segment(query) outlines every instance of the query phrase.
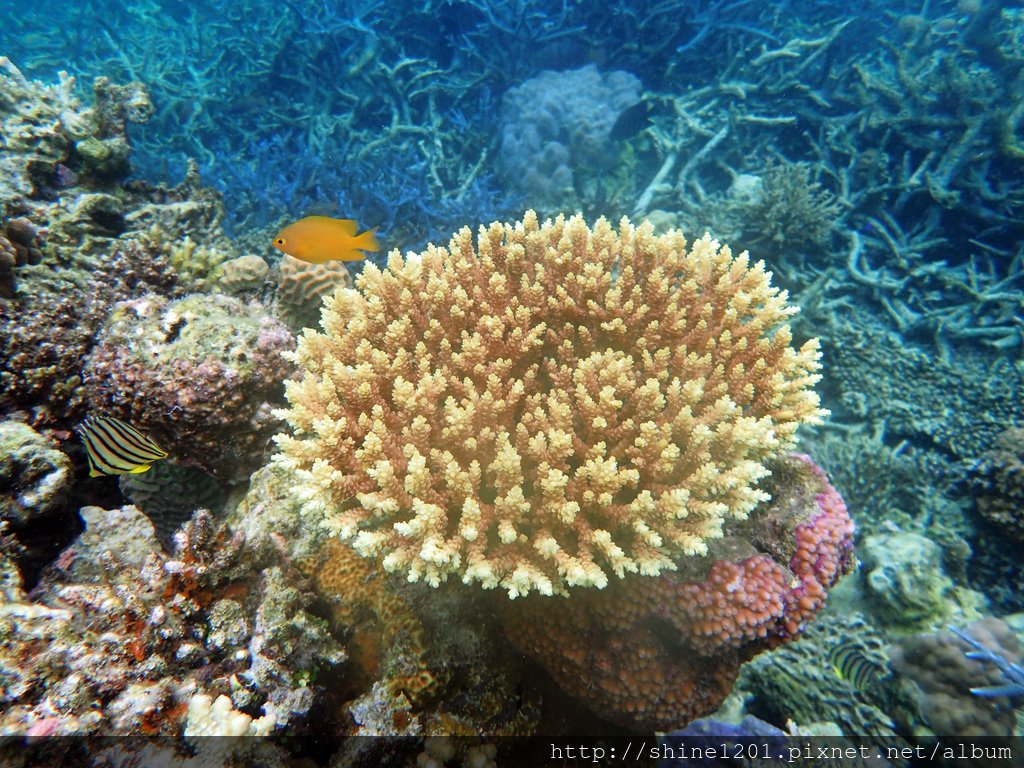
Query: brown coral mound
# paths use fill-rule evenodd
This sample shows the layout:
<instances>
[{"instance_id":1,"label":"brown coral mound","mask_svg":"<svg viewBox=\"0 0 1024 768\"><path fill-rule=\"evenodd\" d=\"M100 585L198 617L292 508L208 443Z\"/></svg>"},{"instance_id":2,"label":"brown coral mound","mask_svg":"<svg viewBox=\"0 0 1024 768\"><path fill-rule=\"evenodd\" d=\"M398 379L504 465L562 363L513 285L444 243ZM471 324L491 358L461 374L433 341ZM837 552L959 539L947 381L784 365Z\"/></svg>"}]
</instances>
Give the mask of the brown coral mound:
<instances>
[{"instance_id":1,"label":"brown coral mound","mask_svg":"<svg viewBox=\"0 0 1024 768\"><path fill-rule=\"evenodd\" d=\"M972 479L977 489L977 508L980 514L1003 532L1019 540L1024 540L1024 427L1010 427L1000 434L991 450L987 451L974 466Z\"/></svg>"},{"instance_id":2,"label":"brown coral mound","mask_svg":"<svg viewBox=\"0 0 1024 768\"><path fill-rule=\"evenodd\" d=\"M939 632L932 634L917 634L902 638L891 650L891 667L899 676L914 683L919 694L918 703L922 716L935 733L962 736L1010 736L1013 732L1016 717L1009 698L974 695L970 689L1002 686L1007 683L998 665L968 656L974 649L951 632ZM1019 664L1021 660L1019 643L1012 630L1002 621L994 617L985 617L965 627L968 634L982 645L1012 664Z\"/></svg>"},{"instance_id":3,"label":"brown coral mound","mask_svg":"<svg viewBox=\"0 0 1024 768\"><path fill-rule=\"evenodd\" d=\"M528 211L523 222L483 227L475 241L466 227L445 248L431 246L421 255L390 254L387 271L367 265L354 290L342 289L324 301L323 333L305 333L295 356L306 377L288 385L288 418L296 436L279 435L280 461L297 470L303 503L321 508L335 532L366 556L383 556L384 568L436 585L450 574L516 595L564 593L572 586L605 586L610 575L670 571L679 555L703 555L728 518L744 518L766 495L756 484L768 473L763 462L792 445L798 424L818 421L823 413L814 391L820 355L816 339L794 351L786 319L795 312L763 267L705 237L688 246L678 230L656 237L648 223L636 228L624 218L617 231L603 218L591 230L580 216L543 223Z\"/></svg>"}]
</instances>

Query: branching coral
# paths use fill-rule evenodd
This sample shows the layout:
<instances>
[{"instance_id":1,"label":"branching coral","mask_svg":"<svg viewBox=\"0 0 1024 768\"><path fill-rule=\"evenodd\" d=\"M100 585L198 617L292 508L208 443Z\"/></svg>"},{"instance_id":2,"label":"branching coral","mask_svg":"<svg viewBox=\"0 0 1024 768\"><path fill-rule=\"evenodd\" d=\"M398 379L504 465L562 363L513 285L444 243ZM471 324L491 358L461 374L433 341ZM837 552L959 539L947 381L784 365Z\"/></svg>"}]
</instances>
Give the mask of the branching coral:
<instances>
[{"instance_id":1,"label":"branching coral","mask_svg":"<svg viewBox=\"0 0 1024 768\"><path fill-rule=\"evenodd\" d=\"M689 246L679 231L655 237L649 223L636 228L624 218L617 232L602 218L591 231L581 217L540 222L531 210L521 223L482 227L475 243L468 227L455 234L448 248L430 246L420 255L391 254L385 272L368 265L356 282L358 290L342 289L324 301L323 333L305 333L295 357L306 377L287 386L291 407L283 412L296 434L278 436L281 462L299 471L297 493L364 556L382 556L384 568L436 585L452 574L487 588L502 586L513 597L527 593L564 594L572 586L606 586L610 575L654 574L673 569L676 556L705 554L727 519L742 519L767 495L756 485L768 472L763 462L794 444L798 424L818 422L824 413L811 386L818 380L819 350L816 339L795 350L785 320L797 311L772 284L763 266L706 238Z\"/></svg>"},{"instance_id":2,"label":"branching coral","mask_svg":"<svg viewBox=\"0 0 1024 768\"><path fill-rule=\"evenodd\" d=\"M776 249L818 251L828 245L833 223L841 211L834 196L816 180L810 166L804 163L768 161L760 177L741 176L735 179L730 190L721 203L722 215L752 243L769 243ZM751 186L744 191L744 180Z\"/></svg>"}]
</instances>

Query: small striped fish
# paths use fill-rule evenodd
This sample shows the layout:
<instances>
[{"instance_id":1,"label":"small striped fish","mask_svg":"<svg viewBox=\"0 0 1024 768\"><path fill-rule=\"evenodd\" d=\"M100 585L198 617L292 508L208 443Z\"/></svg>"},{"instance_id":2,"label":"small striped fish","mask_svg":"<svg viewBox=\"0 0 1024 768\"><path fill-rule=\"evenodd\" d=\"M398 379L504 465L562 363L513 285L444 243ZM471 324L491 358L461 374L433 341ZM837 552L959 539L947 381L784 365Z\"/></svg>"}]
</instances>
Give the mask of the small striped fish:
<instances>
[{"instance_id":1,"label":"small striped fish","mask_svg":"<svg viewBox=\"0 0 1024 768\"><path fill-rule=\"evenodd\" d=\"M887 673L884 667L877 661L866 653L864 649L851 641L841 640L830 650L829 659L837 676L863 693L870 695L878 690L880 681Z\"/></svg>"},{"instance_id":2,"label":"small striped fish","mask_svg":"<svg viewBox=\"0 0 1024 768\"><path fill-rule=\"evenodd\" d=\"M168 454L150 438L128 424L112 417L89 417L77 430L84 442L89 464L91 477L110 475L134 474L146 472L154 461L165 458Z\"/></svg>"}]
</instances>

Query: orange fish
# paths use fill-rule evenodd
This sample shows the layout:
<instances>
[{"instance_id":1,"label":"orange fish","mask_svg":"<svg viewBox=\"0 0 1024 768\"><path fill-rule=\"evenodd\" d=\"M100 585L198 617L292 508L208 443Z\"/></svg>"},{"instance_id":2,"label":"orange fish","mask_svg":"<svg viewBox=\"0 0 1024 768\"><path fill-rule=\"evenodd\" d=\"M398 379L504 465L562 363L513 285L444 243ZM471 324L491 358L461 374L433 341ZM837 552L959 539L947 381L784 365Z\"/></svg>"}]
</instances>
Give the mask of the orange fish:
<instances>
[{"instance_id":1,"label":"orange fish","mask_svg":"<svg viewBox=\"0 0 1024 768\"><path fill-rule=\"evenodd\" d=\"M375 237L376 227L357 235L357 225L354 220L317 216L308 216L286 227L274 237L273 246L280 251L301 260L312 263L322 263L333 260L352 261L365 258L363 251L380 251L380 245Z\"/></svg>"}]
</instances>

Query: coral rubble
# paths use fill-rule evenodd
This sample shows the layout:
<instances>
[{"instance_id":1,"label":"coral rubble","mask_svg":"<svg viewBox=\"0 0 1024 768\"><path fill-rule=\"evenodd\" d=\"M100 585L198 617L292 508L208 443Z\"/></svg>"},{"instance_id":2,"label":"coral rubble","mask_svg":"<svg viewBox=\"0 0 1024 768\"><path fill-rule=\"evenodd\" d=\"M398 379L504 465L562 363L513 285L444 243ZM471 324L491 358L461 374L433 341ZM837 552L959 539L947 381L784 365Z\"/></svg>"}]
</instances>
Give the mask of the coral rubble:
<instances>
[{"instance_id":1,"label":"coral rubble","mask_svg":"<svg viewBox=\"0 0 1024 768\"><path fill-rule=\"evenodd\" d=\"M252 723L257 734L285 726L308 711L314 697L307 675L343 661L345 652L326 634L324 622L306 613L310 601L271 568L260 576L239 552L239 544L216 527L209 512L199 511L178 535L175 556L162 553L149 520L130 505L116 510L85 507L86 532L56 559L30 596L16 582L8 584L0 608L0 676L1 732L43 735L162 735L176 740L185 725L188 735L234 730ZM258 720L232 712L236 706L263 713Z\"/></svg>"}]
</instances>

